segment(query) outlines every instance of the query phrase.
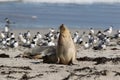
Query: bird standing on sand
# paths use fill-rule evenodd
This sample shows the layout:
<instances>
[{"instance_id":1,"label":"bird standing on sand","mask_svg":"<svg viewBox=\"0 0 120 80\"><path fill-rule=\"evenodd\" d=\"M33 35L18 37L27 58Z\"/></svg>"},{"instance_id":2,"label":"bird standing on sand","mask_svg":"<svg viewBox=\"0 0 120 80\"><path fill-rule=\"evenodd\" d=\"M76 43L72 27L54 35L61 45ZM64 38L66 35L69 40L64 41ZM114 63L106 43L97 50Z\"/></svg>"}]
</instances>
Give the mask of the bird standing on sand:
<instances>
[{"instance_id":1,"label":"bird standing on sand","mask_svg":"<svg viewBox=\"0 0 120 80\"><path fill-rule=\"evenodd\" d=\"M93 28L90 28L90 33L93 35L95 32Z\"/></svg>"},{"instance_id":2,"label":"bird standing on sand","mask_svg":"<svg viewBox=\"0 0 120 80\"><path fill-rule=\"evenodd\" d=\"M2 39L2 45L6 45L7 41L6 43L6 39Z\"/></svg>"},{"instance_id":3,"label":"bird standing on sand","mask_svg":"<svg viewBox=\"0 0 120 80\"><path fill-rule=\"evenodd\" d=\"M5 37L6 37L3 31L2 31L0 35L3 40Z\"/></svg>"},{"instance_id":4,"label":"bird standing on sand","mask_svg":"<svg viewBox=\"0 0 120 80\"><path fill-rule=\"evenodd\" d=\"M34 41L32 41L30 45L30 48L34 48L36 45Z\"/></svg>"},{"instance_id":5,"label":"bird standing on sand","mask_svg":"<svg viewBox=\"0 0 120 80\"><path fill-rule=\"evenodd\" d=\"M54 35L53 34L52 36L48 38L53 41L55 40L55 39Z\"/></svg>"},{"instance_id":6,"label":"bird standing on sand","mask_svg":"<svg viewBox=\"0 0 120 80\"><path fill-rule=\"evenodd\" d=\"M78 44L82 44L83 42L83 38L81 37L79 37L78 42L77 40Z\"/></svg>"},{"instance_id":7,"label":"bird standing on sand","mask_svg":"<svg viewBox=\"0 0 120 80\"><path fill-rule=\"evenodd\" d=\"M50 32L54 33L55 32L54 28L50 28Z\"/></svg>"},{"instance_id":8,"label":"bird standing on sand","mask_svg":"<svg viewBox=\"0 0 120 80\"><path fill-rule=\"evenodd\" d=\"M83 44L85 49L86 49L90 48L90 44L87 42L86 42Z\"/></svg>"},{"instance_id":9,"label":"bird standing on sand","mask_svg":"<svg viewBox=\"0 0 120 80\"><path fill-rule=\"evenodd\" d=\"M18 40L17 42L16 40L13 44L13 47L16 48L19 46Z\"/></svg>"},{"instance_id":10,"label":"bird standing on sand","mask_svg":"<svg viewBox=\"0 0 120 80\"><path fill-rule=\"evenodd\" d=\"M58 39L60 34L60 32L57 32L55 36L55 39Z\"/></svg>"},{"instance_id":11,"label":"bird standing on sand","mask_svg":"<svg viewBox=\"0 0 120 80\"><path fill-rule=\"evenodd\" d=\"M41 36L40 32L37 32L37 35L36 35L38 39L41 39L42 38L42 34Z\"/></svg>"},{"instance_id":12,"label":"bird standing on sand","mask_svg":"<svg viewBox=\"0 0 120 80\"><path fill-rule=\"evenodd\" d=\"M106 47L105 43L103 43L102 42L101 47L104 51L106 48Z\"/></svg>"},{"instance_id":13,"label":"bird standing on sand","mask_svg":"<svg viewBox=\"0 0 120 80\"><path fill-rule=\"evenodd\" d=\"M79 38L78 31L76 31L73 38L73 42L76 43L77 43L77 42Z\"/></svg>"},{"instance_id":14,"label":"bird standing on sand","mask_svg":"<svg viewBox=\"0 0 120 80\"><path fill-rule=\"evenodd\" d=\"M109 29L104 30L104 32L106 35L110 35L112 32L112 26L110 26Z\"/></svg>"},{"instance_id":15,"label":"bird standing on sand","mask_svg":"<svg viewBox=\"0 0 120 80\"><path fill-rule=\"evenodd\" d=\"M15 37L14 33L11 33L10 38L15 38Z\"/></svg>"},{"instance_id":16,"label":"bird standing on sand","mask_svg":"<svg viewBox=\"0 0 120 80\"><path fill-rule=\"evenodd\" d=\"M26 39L30 39L31 38L31 34L29 30L28 30L26 34Z\"/></svg>"},{"instance_id":17,"label":"bird standing on sand","mask_svg":"<svg viewBox=\"0 0 120 80\"><path fill-rule=\"evenodd\" d=\"M8 33L9 32L9 28L7 24L4 29L5 33Z\"/></svg>"},{"instance_id":18,"label":"bird standing on sand","mask_svg":"<svg viewBox=\"0 0 120 80\"><path fill-rule=\"evenodd\" d=\"M31 44L30 39L26 39L26 45L29 46Z\"/></svg>"},{"instance_id":19,"label":"bird standing on sand","mask_svg":"<svg viewBox=\"0 0 120 80\"><path fill-rule=\"evenodd\" d=\"M55 46L55 44L52 40L48 40L48 46Z\"/></svg>"},{"instance_id":20,"label":"bird standing on sand","mask_svg":"<svg viewBox=\"0 0 120 80\"><path fill-rule=\"evenodd\" d=\"M118 30L117 33L117 38L120 38L120 30Z\"/></svg>"},{"instance_id":21,"label":"bird standing on sand","mask_svg":"<svg viewBox=\"0 0 120 80\"><path fill-rule=\"evenodd\" d=\"M34 43L35 41L36 46L38 42L38 40L37 35L35 35L32 40Z\"/></svg>"},{"instance_id":22,"label":"bird standing on sand","mask_svg":"<svg viewBox=\"0 0 120 80\"><path fill-rule=\"evenodd\" d=\"M12 46L14 44L15 40L15 38L11 38L10 43Z\"/></svg>"},{"instance_id":23,"label":"bird standing on sand","mask_svg":"<svg viewBox=\"0 0 120 80\"><path fill-rule=\"evenodd\" d=\"M105 39L104 39L107 46L110 42L110 38L109 37L105 37Z\"/></svg>"}]
</instances>

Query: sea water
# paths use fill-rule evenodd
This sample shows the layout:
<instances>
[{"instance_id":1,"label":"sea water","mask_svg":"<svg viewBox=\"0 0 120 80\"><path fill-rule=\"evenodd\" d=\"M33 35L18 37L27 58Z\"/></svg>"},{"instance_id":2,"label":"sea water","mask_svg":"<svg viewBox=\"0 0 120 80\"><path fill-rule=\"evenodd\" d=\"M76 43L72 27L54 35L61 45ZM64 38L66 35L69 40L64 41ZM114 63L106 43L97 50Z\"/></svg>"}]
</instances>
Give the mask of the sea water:
<instances>
[{"instance_id":1,"label":"sea water","mask_svg":"<svg viewBox=\"0 0 120 80\"><path fill-rule=\"evenodd\" d=\"M6 17L10 19L11 23L11 27L14 28L51 28L49 27L57 28L60 26L58 25L64 24L71 28L91 28L89 27L98 28L107 28L112 25L115 28L120 29L120 3L113 3L109 4L103 3L82 4L70 3L52 3L30 2L3 2L5 3L0 3L0 28L3 28L5 25L5 20L4 20Z\"/></svg>"}]
</instances>

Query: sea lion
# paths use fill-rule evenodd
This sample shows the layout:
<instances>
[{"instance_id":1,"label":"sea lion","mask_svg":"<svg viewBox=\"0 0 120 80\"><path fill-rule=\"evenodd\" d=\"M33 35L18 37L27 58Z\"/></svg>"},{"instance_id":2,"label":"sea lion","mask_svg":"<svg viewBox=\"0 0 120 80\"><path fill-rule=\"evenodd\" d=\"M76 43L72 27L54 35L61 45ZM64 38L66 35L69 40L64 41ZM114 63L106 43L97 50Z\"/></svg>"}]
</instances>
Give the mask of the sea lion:
<instances>
[{"instance_id":1,"label":"sea lion","mask_svg":"<svg viewBox=\"0 0 120 80\"><path fill-rule=\"evenodd\" d=\"M49 61L47 60L45 59L49 59L45 57L48 56L52 54L55 54L56 50L56 47L52 46L48 47L50 46L37 46L37 47L30 49L26 50L22 56L22 57L26 58L35 59L43 59L43 57L45 61Z\"/></svg>"},{"instance_id":2,"label":"sea lion","mask_svg":"<svg viewBox=\"0 0 120 80\"><path fill-rule=\"evenodd\" d=\"M63 23L60 27L60 34L58 40L56 52L57 60L58 58L58 63L65 64L74 64L74 63L76 60L76 51L74 43L71 36L70 32L67 27L63 26L65 25Z\"/></svg>"}]
</instances>

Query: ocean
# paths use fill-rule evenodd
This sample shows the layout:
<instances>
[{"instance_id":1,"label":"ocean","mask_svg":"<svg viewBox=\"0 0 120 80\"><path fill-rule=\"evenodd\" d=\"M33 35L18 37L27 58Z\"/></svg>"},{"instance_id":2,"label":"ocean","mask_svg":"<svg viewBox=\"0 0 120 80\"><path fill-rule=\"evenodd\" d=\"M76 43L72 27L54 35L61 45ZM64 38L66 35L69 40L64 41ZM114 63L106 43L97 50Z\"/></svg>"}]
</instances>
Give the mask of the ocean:
<instances>
[{"instance_id":1,"label":"ocean","mask_svg":"<svg viewBox=\"0 0 120 80\"><path fill-rule=\"evenodd\" d=\"M10 19L11 23L11 27L14 28L51 28L49 27L57 28L62 24L64 24L69 27L72 28L91 28L89 27L98 28L107 28L111 25L114 27L112 28L120 29L120 3L112 3L108 4L104 3L99 3L85 4L67 3L54 3L28 2L14 1L16 2L1 2L0 5L0 28L3 28L5 25L5 20L4 20L6 17Z\"/></svg>"}]
</instances>

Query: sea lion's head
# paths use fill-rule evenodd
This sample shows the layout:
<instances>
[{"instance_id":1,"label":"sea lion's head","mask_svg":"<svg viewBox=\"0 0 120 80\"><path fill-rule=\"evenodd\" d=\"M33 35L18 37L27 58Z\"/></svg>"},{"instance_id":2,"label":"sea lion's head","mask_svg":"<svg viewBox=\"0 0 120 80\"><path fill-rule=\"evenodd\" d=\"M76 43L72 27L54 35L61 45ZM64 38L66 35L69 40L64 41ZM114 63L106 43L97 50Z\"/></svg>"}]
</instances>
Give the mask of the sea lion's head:
<instances>
[{"instance_id":1,"label":"sea lion's head","mask_svg":"<svg viewBox=\"0 0 120 80\"><path fill-rule=\"evenodd\" d=\"M66 26L63 24L62 24L59 29L60 29L60 34L64 34L64 35L68 33L69 34L70 33Z\"/></svg>"},{"instance_id":2,"label":"sea lion's head","mask_svg":"<svg viewBox=\"0 0 120 80\"><path fill-rule=\"evenodd\" d=\"M61 25L60 26L60 33L63 33L66 29L65 25L63 24Z\"/></svg>"}]
</instances>

